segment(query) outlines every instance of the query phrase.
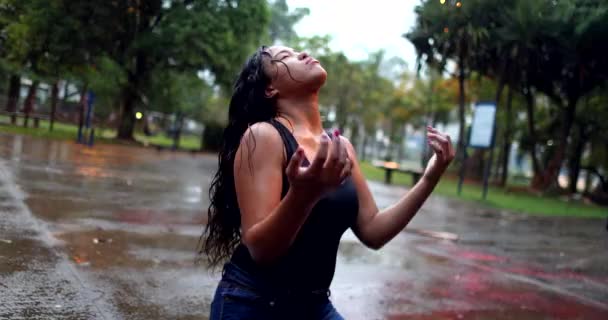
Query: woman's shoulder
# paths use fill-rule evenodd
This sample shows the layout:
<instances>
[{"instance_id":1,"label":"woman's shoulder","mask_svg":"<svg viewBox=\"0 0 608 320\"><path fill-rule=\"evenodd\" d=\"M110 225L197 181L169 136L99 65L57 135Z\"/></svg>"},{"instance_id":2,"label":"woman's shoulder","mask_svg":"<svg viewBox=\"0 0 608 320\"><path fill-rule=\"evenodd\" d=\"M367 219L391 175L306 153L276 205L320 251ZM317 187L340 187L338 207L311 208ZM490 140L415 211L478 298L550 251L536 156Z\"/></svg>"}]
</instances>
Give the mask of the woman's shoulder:
<instances>
[{"instance_id":1,"label":"woman's shoulder","mask_svg":"<svg viewBox=\"0 0 608 320\"><path fill-rule=\"evenodd\" d=\"M244 145L249 147L248 152L259 152L266 156L271 156L275 154L282 154L283 146L282 139L278 131L271 123L265 122L260 122L250 125L243 135L240 145Z\"/></svg>"},{"instance_id":2,"label":"woman's shoulder","mask_svg":"<svg viewBox=\"0 0 608 320\"><path fill-rule=\"evenodd\" d=\"M277 143L282 141L280 135L278 131L271 123L267 122L258 122L249 126L243 135L241 142L250 140L255 139L256 141L260 140L267 143Z\"/></svg>"}]
</instances>

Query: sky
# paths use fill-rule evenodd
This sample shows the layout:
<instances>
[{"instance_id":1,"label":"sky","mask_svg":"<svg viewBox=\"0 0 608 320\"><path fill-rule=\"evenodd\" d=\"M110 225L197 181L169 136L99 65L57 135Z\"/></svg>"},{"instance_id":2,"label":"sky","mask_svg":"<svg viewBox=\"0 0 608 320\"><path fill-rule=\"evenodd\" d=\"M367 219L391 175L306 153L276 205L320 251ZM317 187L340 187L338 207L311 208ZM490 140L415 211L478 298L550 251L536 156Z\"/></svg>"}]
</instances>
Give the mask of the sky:
<instances>
[{"instance_id":1,"label":"sky","mask_svg":"<svg viewBox=\"0 0 608 320\"><path fill-rule=\"evenodd\" d=\"M415 66L416 53L414 48L408 40L401 36L410 30L415 22L414 8L421 1L417 0L312 0L286 0L290 8L305 7L310 8L310 14L302 19L295 27L295 31L301 36L328 35L332 37L331 46L333 50L342 51L352 60L365 60L369 53L382 49L386 51L386 58L395 56L399 57L407 63L409 69L413 70Z\"/></svg>"}]
</instances>

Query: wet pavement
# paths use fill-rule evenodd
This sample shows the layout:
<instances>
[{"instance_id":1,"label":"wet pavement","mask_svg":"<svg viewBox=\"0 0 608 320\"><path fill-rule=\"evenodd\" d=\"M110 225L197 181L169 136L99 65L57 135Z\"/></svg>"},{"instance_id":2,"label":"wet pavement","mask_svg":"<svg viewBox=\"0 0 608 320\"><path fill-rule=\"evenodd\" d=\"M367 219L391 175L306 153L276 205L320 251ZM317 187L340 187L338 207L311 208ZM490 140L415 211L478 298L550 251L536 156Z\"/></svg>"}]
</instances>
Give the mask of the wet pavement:
<instances>
[{"instance_id":1,"label":"wet pavement","mask_svg":"<svg viewBox=\"0 0 608 320\"><path fill-rule=\"evenodd\" d=\"M90 148L69 143L0 134L0 319L206 319L211 298L219 275L195 264L195 248L205 220L210 178L216 167L216 156L173 153L131 147L100 145ZM608 319L608 235L603 219L586 219L535 217L493 210L450 199L432 196L406 230L380 251L372 251L360 244L350 232L344 235L340 248L336 273L332 288L332 299L338 310L349 319ZM388 206L408 190L370 182L379 207ZM429 236L429 230L458 234L458 241L443 240Z\"/></svg>"}]
</instances>

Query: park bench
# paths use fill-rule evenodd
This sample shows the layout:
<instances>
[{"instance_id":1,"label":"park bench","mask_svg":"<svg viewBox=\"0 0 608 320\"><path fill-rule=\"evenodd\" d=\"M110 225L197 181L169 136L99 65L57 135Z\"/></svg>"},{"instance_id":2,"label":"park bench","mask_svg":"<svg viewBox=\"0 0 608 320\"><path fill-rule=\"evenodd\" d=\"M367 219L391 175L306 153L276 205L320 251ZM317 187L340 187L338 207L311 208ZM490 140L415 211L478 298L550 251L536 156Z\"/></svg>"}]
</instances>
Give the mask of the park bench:
<instances>
[{"instance_id":1,"label":"park bench","mask_svg":"<svg viewBox=\"0 0 608 320\"><path fill-rule=\"evenodd\" d=\"M423 173L423 169L414 167L406 166L400 166L397 162L377 161L373 161L372 164L374 167L382 169L385 171L385 177L384 182L391 185L393 172L398 172L412 175L412 179L413 185L417 183L421 177Z\"/></svg>"}]
</instances>

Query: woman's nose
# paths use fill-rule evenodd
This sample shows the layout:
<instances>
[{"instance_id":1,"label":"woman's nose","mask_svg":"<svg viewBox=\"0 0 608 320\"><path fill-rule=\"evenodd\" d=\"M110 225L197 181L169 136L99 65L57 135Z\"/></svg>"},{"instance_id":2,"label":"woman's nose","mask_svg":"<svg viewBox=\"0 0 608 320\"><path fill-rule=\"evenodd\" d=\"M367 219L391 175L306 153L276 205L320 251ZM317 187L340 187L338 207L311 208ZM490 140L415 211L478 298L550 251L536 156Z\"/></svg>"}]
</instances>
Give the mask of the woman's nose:
<instances>
[{"instance_id":1,"label":"woman's nose","mask_svg":"<svg viewBox=\"0 0 608 320\"><path fill-rule=\"evenodd\" d=\"M299 56L298 54L298 59L301 60L303 60L309 57L309 54L305 52L300 52Z\"/></svg>"}]
</instances>

